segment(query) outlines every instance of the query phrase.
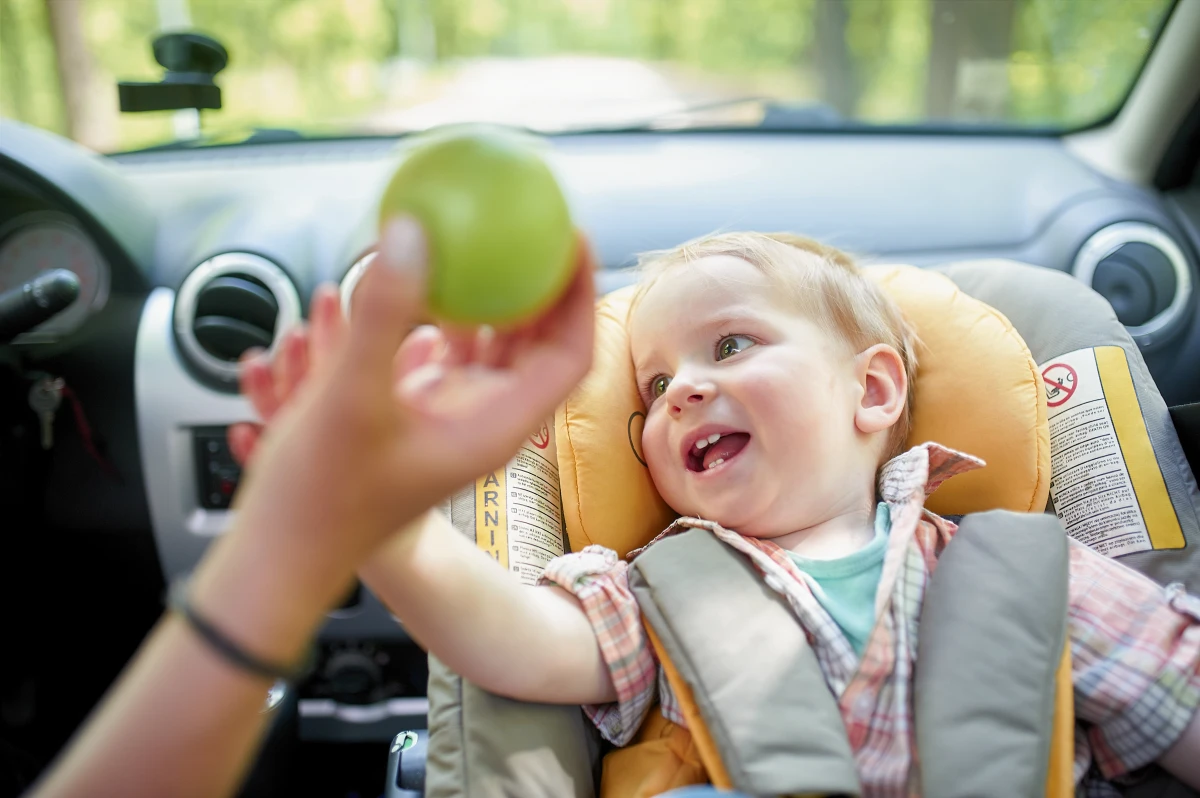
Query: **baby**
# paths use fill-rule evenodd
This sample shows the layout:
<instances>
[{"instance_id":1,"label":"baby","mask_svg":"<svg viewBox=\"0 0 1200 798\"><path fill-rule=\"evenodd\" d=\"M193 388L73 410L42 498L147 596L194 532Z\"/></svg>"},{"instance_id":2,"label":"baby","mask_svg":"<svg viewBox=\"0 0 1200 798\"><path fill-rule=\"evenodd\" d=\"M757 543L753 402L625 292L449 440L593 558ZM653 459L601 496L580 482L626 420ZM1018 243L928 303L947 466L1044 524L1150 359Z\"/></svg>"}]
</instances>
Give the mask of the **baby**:
<instances>
[{"instance_id":1,"label":"baby","mask_svg":"<svg viewBox=\"0 0 1200 798\"><path fill-rule=\"evenodd\" d=\"M915 361L913 333L894 304L842 253L799 237L742 233L711 236L650 257L630 318L631 351L647 416L641 446L655 487L682 518L662 534L703 527L745 555L787 601L810 636L827 682L839 701L865 794L902 794L918 761L911 734L911 676L916 646L891 631L920 618L922 589L957 527L923 510L927 489L980 463L975 458L930 443L902 453L909 426ZM528 701L581 704L605 737L619 747L631 741L657 699L667 720L687 724L659 669L618 554L594 545L550 562L539 589L524 588L435 513L389 540L360 574L419 642L462 676L492 692ZM1077 743L1076 779L1113 779L1156 760L1186 783L1200 787L1200 672L1200 604L1072 541L1070 547L1069 625L1077 718L1088 732ZM884 568L889 550L915 547L922 556L895 558L900 567ZM428 367L448 347L422 346Z\"/></svg>"}]
</instances>

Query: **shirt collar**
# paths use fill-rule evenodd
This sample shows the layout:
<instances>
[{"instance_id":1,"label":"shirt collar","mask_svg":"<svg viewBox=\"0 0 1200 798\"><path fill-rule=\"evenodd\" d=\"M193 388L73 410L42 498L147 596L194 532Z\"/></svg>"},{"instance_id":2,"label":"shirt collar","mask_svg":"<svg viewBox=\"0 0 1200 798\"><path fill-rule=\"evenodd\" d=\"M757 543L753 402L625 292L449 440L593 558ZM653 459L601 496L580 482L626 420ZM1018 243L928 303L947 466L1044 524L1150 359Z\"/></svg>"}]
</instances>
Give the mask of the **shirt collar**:
<instances>
[{"instance_id":1,"label":"shirt collar","mask_svg":"<svg viewBox=\"0 0 1200 798\"><path fill-rule=\"evenodd\" d=\"M918 445L890 460L879 469L877 488L880 499L891 504L899 504L918 497L922 502L947 480L953 477L986 466L985 462L979 458L950 448L934 442L927 442Z\"/></svg>"}]
</instances>

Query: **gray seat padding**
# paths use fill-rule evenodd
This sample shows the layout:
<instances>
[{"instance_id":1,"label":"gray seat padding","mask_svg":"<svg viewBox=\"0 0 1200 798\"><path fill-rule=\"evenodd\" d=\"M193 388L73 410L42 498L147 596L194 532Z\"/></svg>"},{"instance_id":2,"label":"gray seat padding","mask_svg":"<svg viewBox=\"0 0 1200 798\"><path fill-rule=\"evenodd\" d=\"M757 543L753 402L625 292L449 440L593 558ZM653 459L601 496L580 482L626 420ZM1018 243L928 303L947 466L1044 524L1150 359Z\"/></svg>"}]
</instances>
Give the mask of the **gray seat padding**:
<instances>
[{"instance_id":1,"label":"gray seat padding","mask_svg":"<svg viewBox=\"0 0 1200 798\"><path fill-rule=\"evenodd\" d=\"M752 795L787 795L801 793L860 795L858 777L842 717L801 625L781 596L767 585L743 555L737 553L706 530L696 528L661 541L633 560L629 581L644 615L682 678L693 688L694 698L735 788Z\"/></svg>"},{"instance_id":2,"label":"gray seat padding","mask_svg":"<svg viewBox=\"0 0 1200 798\"><path fill-rule=\"evenodd\" d=\"M1002 312L1024 339L1037 363L1043 364L1072 351L1093 347L1118 346L1124 351L1145 426L1186 545L1182 548L1145 551L1120 555L1119 560L1163 584L1181 581L1191 593L1200 593L1200 494L1165 403L1147 368L1139 348L1103 297L1064 272L1003 260L987 260L952 264L935 269L947 275L962 291Z\"/></svg>"},{"instance_id":3,"label":"gray seat padding","mask_svg":"<svg viewBox=\"0 0 1200 798\"><path fill-rule=\"evenodd\" d=\"M956 535L939 560L922 607L914 697L918 751L937 753L921 759L922 794L933 798L969 795L979 798L1038 795L1043 791L1047 773L1054 704L1055 675L1067 637L1068 541L1060 523L1054 516L995 511L965 516Z\"/></svg>"},{"instance_id":4,"label":"gray seat padding","mask_svg":"<svg viewBox=\"0 0 1200 798\"><path fill-rule=\"evenodd\" d=\"M429 723L431 734L427 750L425 796L429 798L595 798L600 762L600 737L579 706L552 705L517 701L490 694L448 670L440 661L430 655L429 699L430 703Z\"/></svg>"}]
</instances>

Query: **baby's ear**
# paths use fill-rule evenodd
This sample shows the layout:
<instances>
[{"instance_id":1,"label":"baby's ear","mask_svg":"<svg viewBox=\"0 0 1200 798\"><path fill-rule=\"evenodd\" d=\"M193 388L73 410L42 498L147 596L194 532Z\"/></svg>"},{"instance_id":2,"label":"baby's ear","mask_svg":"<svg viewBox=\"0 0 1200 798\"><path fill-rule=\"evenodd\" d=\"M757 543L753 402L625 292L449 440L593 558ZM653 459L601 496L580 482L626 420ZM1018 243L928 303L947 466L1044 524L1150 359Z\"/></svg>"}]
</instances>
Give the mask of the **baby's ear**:
<instances>
[{"instance_id":1,"label":"baby's ear","mask_svg":"<svg viewBox=\"0 0 1200 798\"><path fill-rule=\"evenodd\" d=\"M870 434L888 430L900 419L904 411L907 394L907 378L902 359L894 348L885 344L877 344L858 354L855 360L856 375L863 392L860 402L855 414L855 423L861 433Z\"/></svg>"}]
</instances>

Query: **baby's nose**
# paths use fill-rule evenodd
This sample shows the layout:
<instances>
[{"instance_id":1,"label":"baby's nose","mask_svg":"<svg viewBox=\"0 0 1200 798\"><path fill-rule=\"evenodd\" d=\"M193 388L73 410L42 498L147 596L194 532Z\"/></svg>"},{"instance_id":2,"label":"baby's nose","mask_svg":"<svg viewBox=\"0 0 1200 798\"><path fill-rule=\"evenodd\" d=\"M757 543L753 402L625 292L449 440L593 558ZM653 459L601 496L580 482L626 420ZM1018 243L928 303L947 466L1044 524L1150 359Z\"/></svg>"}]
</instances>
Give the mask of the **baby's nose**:
<instances>
[{"instance_id":1,"label":"baby's nose","mask_svg":"<svg viewBox=\"0 0 1200 798\"><path fill-rule=\"evenodd\" d=\"M684 402L689 405L695 405L704 402L704 396L700 393L692 393L687 395ZM672 403L671 406L671 411L673 415L677 415L683 412L683 408L680 404Z\"/></svg>"}]
</instances>

